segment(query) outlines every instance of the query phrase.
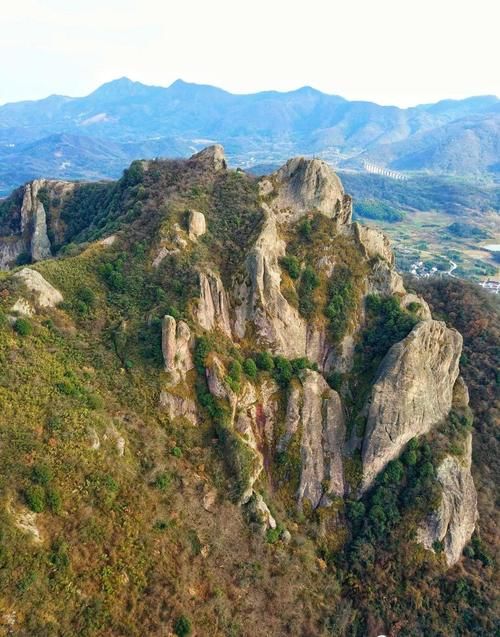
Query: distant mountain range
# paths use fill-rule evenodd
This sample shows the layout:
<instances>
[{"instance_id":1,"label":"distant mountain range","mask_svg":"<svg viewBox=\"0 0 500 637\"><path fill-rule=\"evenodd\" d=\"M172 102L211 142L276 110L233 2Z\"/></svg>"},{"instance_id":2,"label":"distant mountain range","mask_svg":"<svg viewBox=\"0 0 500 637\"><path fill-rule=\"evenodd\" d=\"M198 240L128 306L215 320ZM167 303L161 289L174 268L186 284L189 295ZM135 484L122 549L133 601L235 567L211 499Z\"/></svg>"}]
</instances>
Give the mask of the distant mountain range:
<instances>
[{"instance_id":1,"label":"distant mountain range","mask_svg":"<svg viewBox=\"0 0 500 637\"><path fill-rule=\"evenodd\" d=\"M42 100L11 103L0 107L0 193L4 194L23 182L38 176L71 179L92 179L116 177L133 158L161 156L187 156L213 141L223 143L231 163L245 167L266 163L276 163L296 154L320 156L338 167L362 169L365 162L404 172L416 171L445 174L500 176L500 100L494 96L473 97L462 100L450 100L404 109L367 102L351 101L307 87L284 93L272 91L238 96L214 87L177 81L167 88L146 85L122 78L103 85L86 97L76 98L54 95Z\"/></svg>"}]
</instances>

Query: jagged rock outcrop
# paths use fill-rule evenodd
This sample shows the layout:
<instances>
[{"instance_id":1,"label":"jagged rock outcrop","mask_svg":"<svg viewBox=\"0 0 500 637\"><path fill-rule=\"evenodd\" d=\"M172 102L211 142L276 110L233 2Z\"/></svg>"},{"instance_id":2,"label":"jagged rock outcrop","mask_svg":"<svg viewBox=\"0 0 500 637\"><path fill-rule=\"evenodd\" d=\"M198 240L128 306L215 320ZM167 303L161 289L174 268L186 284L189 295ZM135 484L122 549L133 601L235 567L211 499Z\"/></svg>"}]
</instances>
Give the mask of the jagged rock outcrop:
<instances>
[{"instance_id":1,"label":"jagged rock outcrop","mask_svg":"<svg viewBox=\"0 0 500 637\"><path fill-rule=\"evenodd\" d=\"M14 278L20 280L33 295L36 304L41 308L49 308L54 307L63 301L63 295L53 286L38 272L30 268L23 268L22 270L14 274Z\"/></svg>"},{"instance_id":2,"label":"jagged rock outcrop","mask_svg":"<svg viewBox=\"0 0 500 637\"><path fill-rule=\"evenodd\" d=\"M211 271L199 272L200 297L196 311L196 319L202 329L209 330L218 329L227 336L231 338L231 325L229 315L229 307L226 293L220 276Z\"/></svg>"},{"instance_id":3,"label":"jagged rock outcrop","mask_svg":"<svg viewBox=\"0 0 500 637\"><path fill-rule=\"evenodd\" d=\"M403 448L411 438L427 433L435 425L447 416L452 406L453 388L459 373L459 362L462 346L462 337L456 330L448 328L441 321L429 320L417 324L410 334L400 342L392 346L380 366L367 409L368 414L366 432L362 448L363 476L362 490L366 490L371 486L375 478L389 462L399 456Z\"/></svg>"},{"instance_id":4,"label":"jagged rock outcrop","mask_svg":"<svg viewBox=\"0 0 500 637\"><path fill-rule=\"evenodd\" d=\"M278 444L278 452L286 452L295 437L300 437L300 482L297 494L297 499L300 505L307 499L314 508L320 505L328 505L331 495L344 496L344 483L342 457L345 433L345 420L339 395L330 387L319 373L306 369L302 374L300 380L293 384L288 400L285 424L285 432Z\"/></svg>"},{"instance_id":5,"label":"jagged rock outcrop","mask_svg":"<svg viewBox=\"0 0 500 637\"><path fill-rule=\"evenodd\" d=\"M317 363L323 369L330 353L330 348L327 343L325 331L306 321L284 296L281 290L281 279L282 275L279 260L285 253L285 242L279 237L276 218L274 214L267 209L266 218L261 233L246 261L247 277L236 289L233 293L235 300L235 312L234 333L239 338L244 338L248 324L255 330L258 338L263 345L289 358L305 356Z\"/></svg>"},{"instance_id":6,"label":"jagged rock outcrop","mask_svg":"<svg viewBox=\"0 0 500 637\"><path fill-rule=\"evenodd\" d=\"M196 239L206 233L206 222L204 214L198 211L194 210L189 210L188 215L188 232L189 238L193 241L198 240Z\"/></svg>"},{"instance_id":7,"label":"jagged rock outcrop","mask_svg":"<svg viewBox=\"0 0 500 637\"><path fill-rule=\"evenodd\" d=\"M217 144L210 146L195 154L190 158L189 162L196 162L202 169L210 171L216 171L225 170L227 167L227 163L225 158L224 149L221 145Z\"/></svg>"},{"instance_id":8,"label":"jagged rock outcrop","mask_svg":"<svg viewBox=\"0 0 500 637\"><path fill-rule=\"evenodd\" d=\"M359 246L364 257L368 260L378 258L384 259L390 266L394 266L394 255L388 238L385 234L378 230L364 226L354 221L351 227L356 241Z\"/></svg>"},{"instance_id":9,"label":"jagged rock outcrop","mask_svg":"<svg viewBox=\"0 0 500 637\"><path fill-rule=\"evenodd\" d=\"M438 507L424 522L417 532L417 540L430 550L435 550L437 541L441 543L447 564L451 566L460 559L463 549L470 539L474 530L478 515L477 508L477 496L471 472L472 435L468 433L465 442L465 450L463 456L447 455L439 465L437 471L437 479L442 489L441 501Z\"/></svg>"},{"instance_id":10,"label":"jagged rock outcrop","mask_svg":"<svg viewBox=\"0 0 500 637\"><path fill-rule=\"evenodd\" d=\"M193 339L188 325L183 321L176 321L171 315L166 315L163 320L162 327L162 349L164 360L165 371L171 375L171 383L175 384L181 380L184 380L187 372L194 368L192 355Z\"/></svg>"},{"instance_id":11,"label":"jagged rock outcrop","mask_svg":"<svg viewBox=\"0 0 500 637\"><path fill-rule=\"evenodd\" d=\"M21 211L21 230L23 233L28 226L28 224L32 224L31 243L30 241L31 257L32 261L34 262L51 257L51 247L47 232L47 225L46 212L43 204L38 198L38 194L40 189L45 186L45 180L35 180L26 186Z\"/></svg>"},{"instance_id":12,"label":"jagged rock outcrop","mask_svg":"<svg viewBox=\"0 0 500 637\"><path fill-rule=\"evenodd\" d=\"M345 194L340 180L327 163L317 159L307 159L303 157L297 157L287 161L285 165L269 177L262 180L261 185L262 194L273 196L272 205L282 221L295 221L308 212L319 212L329 217L337 220L340 225L350 223L352 214L352 205L351 198Z\"/></svg>"},{"instance_id":13,"label":"jagged rock outcrop","mask_svg":"<svg viewBox=\"0 0 500 637\"><path fill-rule=\"evenodd\" d=\"M14 266L19 257L36 262L50 257L52 253L48 230L48 212L45 208L41 195L41 191L50 196L59 203L74 190L75 183L43 179L35 179L13 193L11 197L12 203L10 217L4 221L6 236L0 236L0 269L8 269ZM51 231L57 240L62 240L62 232L57 214L55 218L51 219Z\"/></svg>"}]
</instances>

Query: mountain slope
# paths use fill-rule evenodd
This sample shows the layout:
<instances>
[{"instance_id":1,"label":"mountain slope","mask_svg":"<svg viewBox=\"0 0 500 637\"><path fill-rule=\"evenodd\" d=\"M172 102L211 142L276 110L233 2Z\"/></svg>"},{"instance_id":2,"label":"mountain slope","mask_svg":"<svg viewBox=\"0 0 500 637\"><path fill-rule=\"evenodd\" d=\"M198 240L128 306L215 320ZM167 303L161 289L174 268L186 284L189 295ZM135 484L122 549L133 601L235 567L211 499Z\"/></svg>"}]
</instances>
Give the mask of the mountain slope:
<instances>
[{"instance_id":1,"label":"mountain slope","mask_svg":"<svg viewBox=\"0 0 500 637\"><path fill-rule=\"evenodd\" d=\"M466 387L459 373L462 336L443 322L432 319L426 301L405 289L386 237L351 221L352 203L336 174L322 161L293 158L274 173L257 180L240 171L228 170L222 149L216 145L186 160L134 162L118 182L91 184L38 180L17 191L0 209L2 255L17 243L35 263L0 274L0 479L2 628L15 634L152 635L329 636L490 634L495 631L494 569L489 550L476 531L476 496L470 470L472 427ZM48 247L57 258L39 258L40 247Z\"/></svg>"}]
</instances>

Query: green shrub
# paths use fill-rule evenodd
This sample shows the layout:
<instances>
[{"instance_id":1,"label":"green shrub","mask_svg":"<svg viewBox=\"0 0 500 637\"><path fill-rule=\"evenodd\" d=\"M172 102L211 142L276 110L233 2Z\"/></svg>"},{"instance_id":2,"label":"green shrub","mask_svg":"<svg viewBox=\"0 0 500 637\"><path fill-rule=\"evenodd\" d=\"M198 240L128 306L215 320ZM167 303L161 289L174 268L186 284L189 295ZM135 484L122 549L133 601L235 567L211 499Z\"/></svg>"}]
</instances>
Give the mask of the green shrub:
<instances>
[{"instance_id":1,"label":"green shrub","mask_svg":"<svg viewBox=\"0 0 500 637\"><path fill-rule=\"evenodd\" d=\"M274 358L274 377L279 386L283 387L287 387L291 380L293 376L293 369L290 361L282 356L278 356Z\"/></svg>"},{"instance_id":2,"label":"green shrub","mask_svg":"<svg viewBox=\"0 0 500 637\"><path fill-rule=\"evenodd\" d=\"M270 544L274 544L279 541L280 538L283 532L283 528L281 525L277 525L274 529L270 528L267 530L266 535L266 542Z\"/></svg>"},{"instance_id":3,"label":"green shrub","mask_svg":"<svg viewBox=\"0 0 500 637\"><path fill-rule=\"evenodd\" d=\"M181 458L182 456L182 451L180 447L176 446L174 446L171 450L171 455L172 455L177 458Z\"/></svg>"},{"instance_id":4,"label":"green shrub","mask_svg":"<svg viewBox=\"0 0 500 637\"><path fill-rule=\"evenodd\" d=\"M42 486L38 485L30 485L25 491L25 500L27 505L32 511L36 513L42 513L45 509L45 492Z\"/></svg>"},{"instance_id":5,"label":"green shrub","mask_svg":"<svg viewBox=\"0 0 500 637\"><path fill-rule=\"evenodd\" d=\"M15 321L14 326L14 331L21 336L27 336L31 334L32 330L32 326L29 320L25 318L20 318Z\"/></svg>"},{"instance_id":6,"label":"green shrub","mask_svg":"<svg viewBox=\"0 0 500 637\"><path fill-rule=\"evenodd\" d=\"M328 301L324 314L328 318L330 334L335 341L340 341L346 332L353 313L356 307L356 299L353 279L352 274L348 268L344 266L339 266L335 271L328 285Z\"/></svg>"},{"instance_id":7,"label":"green shrub","mask_svg":"<svg viewBox=\"0 0 500 637\"><path fill-rule=\"evenodd\" d=\"M46 486L52 481L53 477L52 471L45 465L35 465L32 469L31 478L34 483Z\"/></svg>"},{"instance_id":8,"label":"green shrub","mask_svg":"<svg viewBox=\"0 0 500 637\"><path fill-rule=\"evenodd\" d=\"M272 371L274 367L274 360L272 356L269 352L260 352L256 355L255 362L256 360L256 365L260 370L265 371Z\"/></svg>"},{"instance_id":9,"label":"green shrub","mask_svg":"<svg viewBox=\"0 0 500 637\"><path fill-rule=\"evenodd\" d=\"M46 503L49 509L54 513L60 513L62 509L62 498L59 491L49 487L46 491Z\"/></svg>"},{"instance_id":10,"label":"green shrub","mask_svg":"<svg viewBox=\"0 0 500 637\"><path fill-rule=\"evenodd\" d=\"M250 358L246 358L243 364L243 370L246 375L251 379L255 379L257 375L257 366L254 360Z\"/></svg>"},{"instance_id":11,"label":"green shrub","mask_svg":"<svg viewBox=\"0 0 500 637\"><path fill-rule=\"evenodd\" d=\"M301 267L300 262L297 257L289 255L283 257L280 261L281 266L285 269L289 276L293 279L298 279L300 275Z\"/></svg>"},{"instance_id":12,"label":"green shrub","mask_svg":"<svg viewBox=\"0 0 500 637\"><path fill-rule=\"evenodd\" d=\"M168 490L171 484L171 477L168 473L164 472L157 475L152 485L157 489L164 492Z\"/></svg>"},{"instance_id":13,"label":"green shrub","mask_svg":"<svg viewBox=\"0 0 500 637\"><path fill-rule=\"evenodd\" d=\"M311 266L307 266L302 273L298 292L299 298L299 311L304 318L309 318L314 314L315 306L313 295L315 290L319 285L320 281L318 276Z\"/></svg>"},{"instance_id":14,"label":"green shrub","mask_svg":"<svg viewBox=\"0 0 500 637\"><path fill-rule=\"evenodd\" d=\"M327 382L331 388L338 392L339 392L342 386L343 376L340 372L333 371L328 374L326 378Z\"/></svg>"},{"instance_id":15,"label":"green shrub","mask_svg":"<svg viewBox=\"0 0 500 637\"><path fill-rule=\"evenodd\" d=\"M191 634L192 630L191 622L185 615L181 615L176 621L174 627L174 632L177 637L187 637Z\"/></svg>"},{"instance_id":16,"label":"green shrub","mask_svg":"<svg viewBox=\"0 0 500 637\"><path fill-rule=\"evenodd\" d=\"M300 237L306 241L310 241L312 236L313 229L312 224L310 219L304 219L300 224L298 230Z\"/></svg>"}]
</instances>

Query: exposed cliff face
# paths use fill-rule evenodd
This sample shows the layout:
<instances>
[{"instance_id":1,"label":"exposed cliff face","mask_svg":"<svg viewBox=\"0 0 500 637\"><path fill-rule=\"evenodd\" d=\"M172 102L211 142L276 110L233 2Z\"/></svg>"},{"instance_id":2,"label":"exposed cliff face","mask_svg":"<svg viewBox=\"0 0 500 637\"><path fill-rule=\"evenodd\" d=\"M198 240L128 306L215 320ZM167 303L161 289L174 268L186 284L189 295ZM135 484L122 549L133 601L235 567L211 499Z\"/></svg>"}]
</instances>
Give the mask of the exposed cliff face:
<instances>
[{"instance_id":1,"label":"exposed cliff face","mask_svg":"<svg viewBox=\"0 0 500 637\"><path fill-rule=\"evenodd\" d=\"M0 269L8 269L12 267L20 256L29 257L32 262L36 262L48 258L52 255L51 244L49 238L47 212L41 198L41 191L52 195L59 200L70 193L74 188L75 184L71 183L42 179L37 179L26 184L22 190L22 198L17 206L13 204L10 223L11 235L0 237ZM57 220L54 220L52 229L53 235L58 235Z\"/></svg>"},{"instance_id":2,"label":"exposed cliff face","mask_svg":"<svg viewBox=\"0 0 500 637\"><path fill-rule=\"evenodd\" d=\"M405 339L391 348L381 364L368 407L367 429L363 445L363 490L368 489L379 472L392 460L398 457L406 443L412 438L424 434L446 417L452 407L453 388L459 373L458 365L462 346L462 338L459 333L438 321L430 320L419 323Z\"/></svg>"},{"instance_id":3,"label":"exposed cliff face","mask_svg":"<svg viewBox=\"0 0 500 637\"><path fill-rule=\"evenodd\" d=\"M199 272L200 297L196 313L196 318L200 326L207 331L217 329L224 333L226 336L231 337L231 329L228 304L227 295L222 282L220 276L211 271Z\"/></svg>"},{"instance_id":4,"label":"exposed cliff face","mask_svg":"<svg viewBox=\"0 0 500 637\"><path fill-rule=\"evenodd\" d=\"M447 564L451 566L459 560L465 546L469 541L473 533L478 515L477 510L477 496L471 472L472 435L468 433L465 445L465 450L462 456L447 455L440 464L437 471L437 478L442 488L442 493L440 505L425 521L418 532L417 538L428 550L436 550L436 543L441 543Z\"/></svg>"},{"instance_id":5,"label":"exposed cliff face","mask_svg":"<svg viewBox=\"0 0 500 637\"><path fill-rule=\"evenodd\" d=\"M344 496L344 482L342 460L345 432L344 416L339 395L330 387L319 373L308 370L303 373L300 379L293 385L289 394L285 423L285 432L278 444L277 451L286 453L294 438L300 439L300 457L301 471L299 488L296 496L300 506L305 499L315 508L320 505L326 506L330 501L330 496Z\"/></svg>"}]
</instances>

